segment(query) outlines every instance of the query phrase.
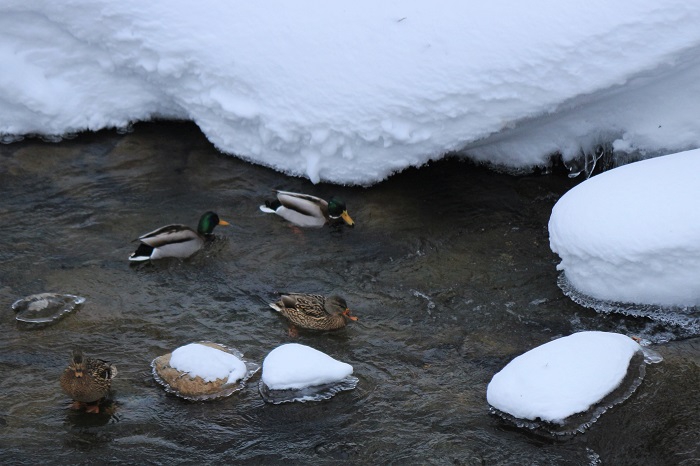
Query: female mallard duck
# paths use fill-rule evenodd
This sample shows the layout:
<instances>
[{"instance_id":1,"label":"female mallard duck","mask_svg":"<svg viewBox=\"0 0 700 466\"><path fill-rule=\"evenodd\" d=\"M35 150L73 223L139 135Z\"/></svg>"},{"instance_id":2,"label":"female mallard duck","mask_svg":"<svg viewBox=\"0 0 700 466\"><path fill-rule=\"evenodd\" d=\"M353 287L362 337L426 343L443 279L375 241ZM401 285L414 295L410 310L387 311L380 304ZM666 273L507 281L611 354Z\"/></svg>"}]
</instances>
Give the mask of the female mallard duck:
<instances>
[{"instance_id":1,"label":"female mallard duck","mask_svg":"<svg viewBox=\"0 0 700 466\"><path fill-rule=\"evenodd\" d=\"M74 349L72 355L72 359L69 365L64 371L60 378L60 384L64 392L70 396L74 401L72 408L79 409L85 405L86 412L99 413L99 403L109 392L111 385L111 381L117 374L116 367L105 361L84 356L80 349Z\"/></svg>"},{"instance_id":2,"label":"female mallard duck","mask_svg":"<svg viewBox=\"0 0 700 466\"><path fill-rule=\"evenodd\" d=\"M331 296L327 298L322 295L312 294L289 294L281 296L280 300L269 305L275 310L279 312L295 326L306 329L315 330L335 330L345 327L348 320L356 321L358 317L352 316L344 298L337 296Z\"/></svg>"},{"instance_id":3,"label":"female mallard duck","mask_svg":"<svg viewBox=\"0 0 700 466\"><path fill-rule=\"evenodd\" d=\"M333 197L328 201L309 195L277 190L277 199L274 201L266 201L265 206L260 206L260 210L267 213L275 213L290 222L301 227L321 227L328 223L339 221L341 219L350 226L354 226L354 222L347 212L346 205L341 199Z\"/></svg>"},{"instance_id":4,"label":"female mallard duck","mask_svg":"<svg viewBox=\"0 0 700 466\"><path fill-rule=\"evenodd\" d=\"M129 261L142 261L158 259L169 257L187 258L202 248L206 240L210 238L214 229L218 225L229 225L229 223L220 219L216 213L210 211L202 214L196 231L184 225L178 224L168 225L138 237L140 244L136 251L129 257Z\"/></svg>"}]
</instances>

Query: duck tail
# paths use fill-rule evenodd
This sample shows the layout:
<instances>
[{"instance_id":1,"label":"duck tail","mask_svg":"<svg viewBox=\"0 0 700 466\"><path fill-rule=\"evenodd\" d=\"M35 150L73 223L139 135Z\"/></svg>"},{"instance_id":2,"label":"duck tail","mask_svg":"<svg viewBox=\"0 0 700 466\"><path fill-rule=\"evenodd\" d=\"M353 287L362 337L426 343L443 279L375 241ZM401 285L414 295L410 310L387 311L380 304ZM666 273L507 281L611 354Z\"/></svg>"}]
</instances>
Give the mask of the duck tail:
<instances>
[{"instance_id":1,"label":"duck tail","mask_svg":"<svg viewBox=\"0 0 700 466\"><path fill-rule=\"evenodd\" d=\"M279 305L279 303L275 302L277 303L271 303L269 304L270 308L271 308L277 312L281 312L281 308Z\"/></svg>"},{"instance_id":2,"label":"duck tail","mask_svg":"<svg viewBox=\"0 0 700 466\"><path fill-rule=\"evenodd\" d=\"M150 259L153 252L154 248L144 243L141 243L135 252L130 255L129 260L132 261L145 261Z\"/></svg>"},{"instance_id":3,"label":"duck tail","mask_svg":"<svg viewBox=\"0 0 700 466\"><path fill-rule=\"evenodd\" d=\"M278 199L273 201L265 201L265 205L264 206L262 205L259 207L262 212L269 213L274 213L280 206L281 208L281 203Z\"/></svg>"}]
</instances>

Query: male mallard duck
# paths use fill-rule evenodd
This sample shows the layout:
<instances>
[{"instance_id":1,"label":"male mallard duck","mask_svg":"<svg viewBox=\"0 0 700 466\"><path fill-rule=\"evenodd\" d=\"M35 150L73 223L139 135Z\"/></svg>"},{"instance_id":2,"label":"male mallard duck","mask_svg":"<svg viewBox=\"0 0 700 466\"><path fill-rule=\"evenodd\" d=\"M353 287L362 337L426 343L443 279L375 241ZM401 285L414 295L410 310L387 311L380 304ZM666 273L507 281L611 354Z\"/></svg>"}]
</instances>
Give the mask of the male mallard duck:
<instances>
[{"instance_id":1,"label":"male mallard duck","mask_svg":"<svg viewBox=\"0 0 700 466\"><path fill-rule=\"evenodd\" d=\"M301 227L321 227L328 223L337 221L341 219L350 226L354 226L354 222L348 214L345 203L341 199L333 197L328 201L309 195L277 190L277 199L274 201L266 201L265 206L260 206L260 210L267 213L275 213L290 222Z\"/></svg>"},{"instance_id":2,"label":"male mallard duck","mask_svg":"<svg viewBox=\"0 0 700 466\"><path fill-rule=\"evenodd\" d=\"M202 248L206 240L211 237L214 228L218 225L229 225L229 223L220 219L216 213L210 211L202 214L196 231L185 225L177 224L168 225L138 237L140 244L136 251L129 256L129 261L142 261L158 259L168 257L187 258Z\"/></svg>"},{"instance_id":3,"label":"male mallard duck","mask_svg":"<svg viewBox=\"0 0 700 466\"><path fill-rule=\"evenodd\" d=\"M72 355L72 359L69 365L64 371L60 378L60 384L64 392L70 396L74 401L72 408L79 409L85 405L86 412L99 413L99 401L107 395L111 386L111 381L117 374L116 367L105 361L84 356L80 349L74 349Z\"/></svg>"},{"instance_id":4,"label":"male mallard duck","mask_svg":"<svg viewBox=\"0 0 700 466\"><path fill-rule=\"evenodd\" d=\"M281 296L280 300L269 306L279 312L294 325L305 329L318 330L335 330L345 327L348 320L356 321L358 317L352 316L344 298L337 296L326 297L322 295L312 294L289 294Z\"/></svg>"}]
</instances>

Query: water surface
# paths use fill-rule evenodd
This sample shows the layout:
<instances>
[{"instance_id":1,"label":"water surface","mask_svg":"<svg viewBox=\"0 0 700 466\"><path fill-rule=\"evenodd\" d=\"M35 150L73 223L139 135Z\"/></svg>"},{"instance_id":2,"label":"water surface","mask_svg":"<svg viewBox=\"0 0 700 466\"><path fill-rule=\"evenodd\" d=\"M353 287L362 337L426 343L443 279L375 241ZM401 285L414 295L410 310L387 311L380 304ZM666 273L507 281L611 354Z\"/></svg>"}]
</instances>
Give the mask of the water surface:
<instances>
[{"instance_id":1,"label":"water surface","mask_svg":"<svg viewBox=\"0 0 700 466\"><path fill-rule=\"evenodd\" d=\"M121 462L162 464L203 463L506 464L577 465L590 463L649 465L700 464L700 340L645 318L598 314L571 301L557 288L556 256L549 250L547 224L552 206L575 182L560 174L517 176L501 174L453 159L406 171L372 188L316 185L218 153L192 123L138 124L132 134L99 132L56 144L32 140L0 146L0 309L0 391L0 445L4 464ZM607 413L586 433L562 441L520 431L489 412L484 393L492 376L514 357L542 343L581 330L616 331L664 343L654 347L666 360L648 367L646 377L633 397ZM318 403L268 405L257 392L257 374L244 390L217 402L188 402L168 394L151 378L149 363L156 357L188 342L210 340L243 350L247 359L260 362L273 347L293 341L312 346L354 366L358 388ZM168 260L135 266L127 262L137 236L167 223L195 224L205 210L213 210L234 226L216 228L217 242L188 261ZM281 292L341 293L360 320L341 332L290 337L285 322L266 306ZM75 345L118 366L119 374L113 383L114 415L88 415L68 410L69 401L57 383ZM344 198L357 227L301 230L257 209L274 188ZM10 305L22 296L49 291L75 294L88 298L82 308L51 326L33 328L16 322Z\"/></svg>"}]
</instances>

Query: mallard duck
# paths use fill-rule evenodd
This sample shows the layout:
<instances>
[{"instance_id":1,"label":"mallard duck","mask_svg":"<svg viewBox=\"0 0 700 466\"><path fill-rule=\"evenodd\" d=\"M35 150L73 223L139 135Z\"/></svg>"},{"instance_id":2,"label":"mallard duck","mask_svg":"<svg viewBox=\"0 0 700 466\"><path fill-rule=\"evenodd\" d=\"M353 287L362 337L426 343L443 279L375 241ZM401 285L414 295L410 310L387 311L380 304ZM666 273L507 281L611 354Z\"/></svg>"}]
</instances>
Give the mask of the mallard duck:
<instances>
[{"instance_id":1,"label":"mallard duck","mask_svg":"<svg viewBox=\"0 0 700 466\"><path fill-rule=\"evenodd\" d=\"M230 225L225 221L220 219L216 213L210 211L202 214L196 231L185 225L179 224L168 225L138 237L140 244L136 251L129 256L129 261L142 261L158 259L169 257L187 258L202 248L206 240L210 238L214 229L218 225Z\"/></svg>"},{"instance_id":2,"label":"mallard duck","mask_svg":"<svg viewBox=\"0 0 700 466\"><path fill-rule=\"evenodd\" d=\"M303 194L277 190L277 199L273 201L266 201L264 206L260 205L260 210L267 213L274 213L294 224L301 227L321 227L328 223L335 222L342 219L348 226L354 226L354 222L347 212L346 206L344 201L336 197L331 197L329 202L314 196Z\"/></svg>"},{"instance_id":3,"label":"mallard duck","mask_svg":"<svg viewBox=\"0 0 700 466\"><path fill-rule=\"evenodd\" d=\"M103 360L86 357L79 348L72 351L72 359L69 365L64 371L60 378L60 384L64 392L70 396L74 401L72 408L77 410L84 406L87 412L99 413L99 403L109 392L111 385L111 380L118 374L115 366Z\"/></svg>"},{"instance_id":4,"label":"mallard duck","mask_svg":"<svg viewBox=\"0 0 700 466\"><path fill-rule=\"evenodd\" d=\"M336 330L344 327L349 320L356 321L358 317L352 316L344 298L335 295L327 297L316 294L287 294L281 296L279 301L270 304L270 307L277 311L290 321L293 326L313 330Z\"/></svg>"}]
</instances>

